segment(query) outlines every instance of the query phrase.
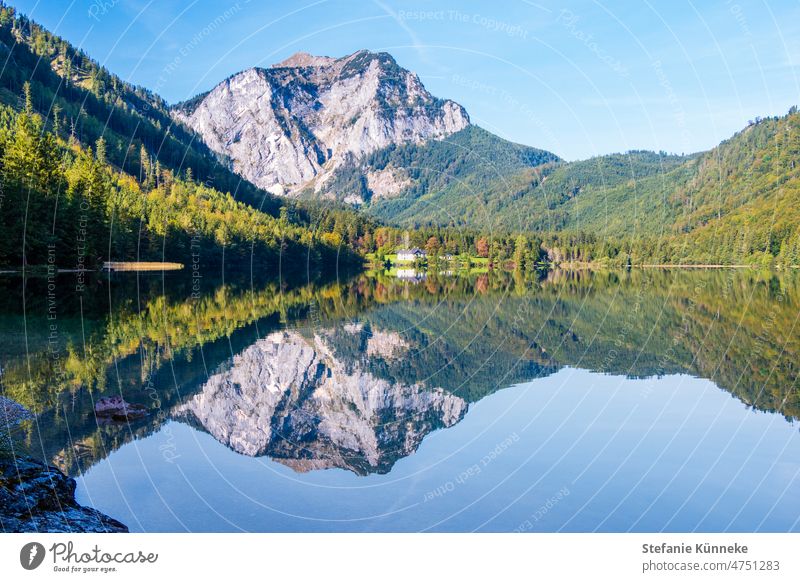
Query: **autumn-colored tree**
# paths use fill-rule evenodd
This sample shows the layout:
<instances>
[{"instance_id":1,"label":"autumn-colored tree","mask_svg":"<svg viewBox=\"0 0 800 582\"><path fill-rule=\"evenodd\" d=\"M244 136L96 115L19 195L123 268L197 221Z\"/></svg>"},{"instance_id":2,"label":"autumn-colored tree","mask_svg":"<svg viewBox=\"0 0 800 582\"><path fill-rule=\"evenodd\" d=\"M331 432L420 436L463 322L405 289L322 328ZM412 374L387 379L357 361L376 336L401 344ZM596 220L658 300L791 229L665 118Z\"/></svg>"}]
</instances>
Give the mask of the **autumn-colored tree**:
<instances>
[{"instance_id":1,"label":"autumn-colored tree","mask_svg":"<svg viewBox=\"0 0 800 582\"><path fill-rule=\"evenodd\" d=\"M487 258L489 254L489 243L486 238L482 237L476 241L475 246L478 257Z\"/></svg>"},{"instance_id":2,"label":"autumn-colored tree","mask_svg":"<svg viewBox=\"0 0 800 582\"><path fill-rule=\"evenodd\" d=\"M438 256L440 248L440 244L439 239L435 236L431 236L427 241L425 247L426 252L429 257L433 257Z\"/></svg>"}]
</instances>

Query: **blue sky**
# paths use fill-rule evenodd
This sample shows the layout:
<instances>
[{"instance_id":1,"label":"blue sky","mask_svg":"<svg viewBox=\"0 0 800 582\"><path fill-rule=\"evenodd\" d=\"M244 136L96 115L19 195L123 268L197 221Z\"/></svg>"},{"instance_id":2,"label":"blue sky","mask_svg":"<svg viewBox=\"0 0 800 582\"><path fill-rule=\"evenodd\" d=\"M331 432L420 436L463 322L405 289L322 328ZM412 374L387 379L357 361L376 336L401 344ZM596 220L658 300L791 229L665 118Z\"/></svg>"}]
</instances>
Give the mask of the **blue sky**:
<instances>
[{"instance_id":1,"label":"blue sky","mask_svg":"<svg viewBox=\"0 0 800 582\"><path fill-rule=\"evenodd\" d=\"M251 66L268 66L298 51L339 57L363 48L390 52L402 66L417 72L431 93L464 104L473 121L507 139L548 149L570 160L630 149L648 149L687 153L710 148L743 127L749 119L785 113L791 105L800 104L800 1L728 1L557 2L514 0L489 2L357 1L319 0L295 2L249 0L78 0L62 2L28 0L9 3L81 48L122 78L155 90L173 104L208 89L229 75Z\"/></svg>"}]
</instances>

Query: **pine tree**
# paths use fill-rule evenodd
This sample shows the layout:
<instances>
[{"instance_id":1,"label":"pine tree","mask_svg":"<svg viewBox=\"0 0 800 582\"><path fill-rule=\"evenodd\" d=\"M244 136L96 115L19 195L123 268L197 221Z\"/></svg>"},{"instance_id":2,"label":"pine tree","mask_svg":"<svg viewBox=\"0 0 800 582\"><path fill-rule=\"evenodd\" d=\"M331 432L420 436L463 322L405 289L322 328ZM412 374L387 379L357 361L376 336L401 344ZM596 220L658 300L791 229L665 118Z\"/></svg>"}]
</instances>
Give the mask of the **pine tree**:
<instances>
[{"instance_id":1,"label":"pine tree","mask_svg":"<svg viewBox=\"0 0 800 582\"><path fill-rule=\"evenodd\" d=\"M525 259L528 254L528 242L524 235L519 235L515 242L515 249L513 258L515 265L515 270L520 271L525 270Z\"/></svg>"},{"instance_id":2,"label":"pine tree","mask_svg":"<svg viewBox=\"0 0 800 582\"><path fill-rule=\"evenodd\" d=\"M56 137L58 137L60 133L60 118L61 108L58 103L53 105L53 132Z\"/></svg>"},{"instance_id":3,"label":"pine tree","mask_svg":"<svg viewBox=\"0 0 800 582\"><path fill-rule=\"evenodd\" d=\"M148 190L151 186L151 164L149 155L143 144L140 146L140 171L139 180Z\"/></svg>"},{"instance_id":4,"label":"pine tree","mask_svg":"<svg viewBox=\"0 0 800 582\"><path fill-rule=\"evenodd\" d=\"M105 138L102 136L96 141L95 158L100 165L106 165L106 143Z\"/></svg>"},{"instance_id":5,"label":"pine tree","mask_svg":"<svg viewBox=\"0 0 800 582\"><path fill-rule=\"evenodd\" d=\"M26 81L23 86L24 102L24 111L26 115L31 116L33 113L33 107L32 100L31 87L30 82Z\"/></svg>"}]
</instances>

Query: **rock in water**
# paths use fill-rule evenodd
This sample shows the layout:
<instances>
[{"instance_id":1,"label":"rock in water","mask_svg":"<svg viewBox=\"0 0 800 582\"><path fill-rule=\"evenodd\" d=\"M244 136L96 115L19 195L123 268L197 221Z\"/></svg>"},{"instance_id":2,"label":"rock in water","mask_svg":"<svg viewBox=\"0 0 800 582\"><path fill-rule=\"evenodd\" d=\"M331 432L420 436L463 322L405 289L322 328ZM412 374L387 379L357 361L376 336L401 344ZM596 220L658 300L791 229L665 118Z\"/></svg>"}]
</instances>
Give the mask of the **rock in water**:
<instances>
[{"instance_id":1,"label":"rock in water","mask_svg":"<svg viewBox=\"0 0 800 582\"><path fill-rule=\"evenodd\" d=\"M34 418L34 415L26 408L15 401L0 395L0 455L10 455L14 449L13 442L13 434L17 425L26 420Z\"/></svg>"},{"instance_id":2,"label":"rock in water","mask_svg":"<svg viewBox=\"0 0 800 582\"><path fill-rule=\"evenodd\" d=\"M48 532L53 533L76 532L93 532L97 533L128 532L127 526L94 509L79 505L74 498L76 486L75 480L66 476L57 469L30 458L13 457L0 457L0 529L4 532Z\"/></svg>"},{"instance_id":3,"label":"rock in water","mask_svg":"<svg viewBox=\"0 0 800 582\"><path fill-rule=\"evenodd\" d=\"M95 413L100 420L109 420L120 422L128 421L145 417L148 413L148 409L143 405L127 403L121 396L114 396L99 399L95 405Z\"/></svg>"}]
</instances>

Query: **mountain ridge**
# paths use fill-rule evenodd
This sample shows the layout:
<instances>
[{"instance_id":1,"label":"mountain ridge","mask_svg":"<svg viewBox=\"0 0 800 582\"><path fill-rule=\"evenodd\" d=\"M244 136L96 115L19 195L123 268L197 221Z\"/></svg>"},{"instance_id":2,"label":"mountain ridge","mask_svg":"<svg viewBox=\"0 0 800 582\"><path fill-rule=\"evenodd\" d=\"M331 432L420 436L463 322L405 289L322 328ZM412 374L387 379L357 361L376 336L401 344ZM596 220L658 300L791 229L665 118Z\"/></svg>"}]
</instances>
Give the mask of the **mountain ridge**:
<instances>
[{"instance_id":1,"label":"mountain ridge","mask_svg":"<svg viewBox=\"0 0 800 582\"><path fill-rule=\"evenodd\" d=\"M341 58L319 57L300 52L270 68L251 67L224 80L204 95L176 105L170 109L172 117L196 131L212 150L231 159L235 170L254 184L273 193L283 194L313 183L319 185L329 178L330 172L352 157L357 158L395 143L422 142L447 136L469 126L469 118L464 108L452 101L435 98L423 86L417 75L400 67L391 55L361 50Z\"/></svg>"}]
</instances>

